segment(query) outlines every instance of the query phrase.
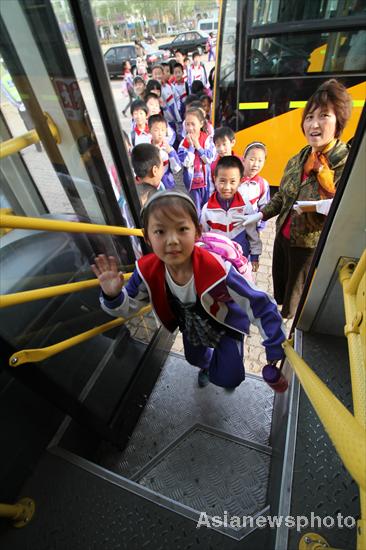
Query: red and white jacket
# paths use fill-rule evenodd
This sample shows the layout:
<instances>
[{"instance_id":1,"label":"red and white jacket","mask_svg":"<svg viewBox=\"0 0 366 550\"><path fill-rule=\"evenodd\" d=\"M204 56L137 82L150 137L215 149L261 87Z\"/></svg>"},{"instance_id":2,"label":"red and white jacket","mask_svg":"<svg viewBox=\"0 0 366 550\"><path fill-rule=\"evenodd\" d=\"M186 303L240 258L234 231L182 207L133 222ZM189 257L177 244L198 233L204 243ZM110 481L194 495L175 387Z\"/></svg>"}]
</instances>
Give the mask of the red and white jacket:
<instances>
[{"instance_id":1,"label":"red and white jacket","mask_svg":"<svg viewBox=\"0 0 366 550\"><path fill-rule=\"evenodd\" d=\"M244 177L239 187L238 191L242 196L246 206L245 214L250 214L258 212L259 208L263 206L269 202L270 198L269 184L268 181L263 178L259 175L252 178L248 177Z\"/></svg>"}]
</instances>

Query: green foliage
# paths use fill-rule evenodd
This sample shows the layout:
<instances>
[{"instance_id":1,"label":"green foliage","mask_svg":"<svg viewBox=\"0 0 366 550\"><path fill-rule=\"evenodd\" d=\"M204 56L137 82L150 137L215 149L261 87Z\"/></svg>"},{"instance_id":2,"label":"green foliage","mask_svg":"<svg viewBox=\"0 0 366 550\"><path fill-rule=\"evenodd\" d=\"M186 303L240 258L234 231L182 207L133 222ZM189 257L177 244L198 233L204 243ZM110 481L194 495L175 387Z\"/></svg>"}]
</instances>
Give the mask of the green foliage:
<instances>
[{"instance_id":1,"label":"green foliage","mask_svg":"<svg viewBox=\"0 0 366 550\"><path fill-rule=\"evenodd\" d=\"M183 18L193 18L195 15L195 10L206 11L211 9L215 4L215 0L119 0L90 0L95 17L112 22L118 17L123 16L125 20L132 16L143 19L147 21L157 19L166 18L172 23L179 24ZM180 21L176 20L179 15Z\"/></svg>"}]
</instances>

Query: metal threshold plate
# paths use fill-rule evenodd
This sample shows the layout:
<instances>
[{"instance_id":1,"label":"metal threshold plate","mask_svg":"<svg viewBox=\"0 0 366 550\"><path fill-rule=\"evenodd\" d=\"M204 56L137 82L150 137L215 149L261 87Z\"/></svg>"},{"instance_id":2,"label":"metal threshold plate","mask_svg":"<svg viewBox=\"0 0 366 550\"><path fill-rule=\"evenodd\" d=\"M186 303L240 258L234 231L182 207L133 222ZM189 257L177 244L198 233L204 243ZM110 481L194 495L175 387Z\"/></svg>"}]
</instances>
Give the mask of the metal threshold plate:
<instances>
[{"instance_id":1,"label":"metal threshold plate","mask_svg":"<svg viewBox=\"0 0 366 550\"><path fill-rule=\"evenodd\" d=\"M233 516L254 516L266 507L266 498L271 456L271 451L269 447L236 437L198 424L189 429L133 476L133 480L150 489L209 516L217 516L224 517L225 512L229 518Z\"/></svg>"}]
</instances>

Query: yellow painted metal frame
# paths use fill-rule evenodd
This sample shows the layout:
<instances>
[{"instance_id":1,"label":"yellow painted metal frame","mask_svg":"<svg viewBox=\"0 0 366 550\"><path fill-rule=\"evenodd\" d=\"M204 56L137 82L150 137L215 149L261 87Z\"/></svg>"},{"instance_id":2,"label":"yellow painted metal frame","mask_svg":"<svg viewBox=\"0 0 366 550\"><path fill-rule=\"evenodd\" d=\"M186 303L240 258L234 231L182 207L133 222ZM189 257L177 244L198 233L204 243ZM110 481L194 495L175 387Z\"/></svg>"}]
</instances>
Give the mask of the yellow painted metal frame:
<instances>
[{"instance_id":1,"label":"yellow painted metal frame","mask_svg":"<svg viewBox=\"0 0 366 550\"><path fill-rule=\"evenodd\" d=\"M147 314L151 311L151 304L142 308L136 313L125 318L121 317L89 330L53 345L44 348L20 350L12 355L9 360L9 365L12 367L16 367L22 364L42 361L67 349L90 339L97 335L112 329L121 325L133 318Z\"/></svg>"},{"instance_id":2,"label":"yellow painted metal frame","mask_svg":"<svg viewBox=\"0 0 366 550\"><path fill-rule=\"evenodd\" d=\"M128 236L133 235L142 237L143 233L141 229L127 228L116 226L110 226L77 222L70 222L58 220L50 220L39 218L16 216L8 216L6 215L1 217L0 222L0 227L25 229L64 232L99 234L107 234L123 236Z\"/></svg>"},{"instance_id":3,"label":"yellow painted metal frame","mask_svg":"<svg viewBox=\"0 0 366 550\"><path fill-rule=\"evenodd\" d=\"M12 505L8 504L0 503L0 517L4 518L8 518L13 520L13 526L18 528L26 526L31 520L35 512L35 504L34 500L28 497L23 497L25 498L20 499L17 503Z\"/></svg>"},{"instance_id":4,"label":"yellow painted metal frame","mask_svg":"<svg viewBox=\"0 0 366 550\"><path fill-rule=\"evenodd\" d=\"M34 129L25 133L20 136L4 141L0 143L0 160L14 154L31 145L40 142L40 138L36 130ZM61 138L57 127L53 120L49 114L45 112L44 115L47 121L49 128L54 139L57 144L61 142Z\"/></svg>"},{"instance_id":5,"label":"yellow painted metal frame","mask_svg":"<svg viewBox=\"0 0 366 550\"><path fill-rule=\"evenodd\" d=\"M32 218L17 216L5 215L0 218L0 227L29 229L36 230L61 231L79 233L90 233L120 235L126 236L130 235L143 236L142 229L137 229L76 222L66 222L58 220L46 220L39 218ZM22 350L13 354L9 360L9 364L14 367L25 363L41 361L106 331L116 327L135 317L143 315L151 311L151 304L143 308L138 312L126 318L121 317L63 341L45 348ZM8 306L78 291L98 286L99 280L91 280L39 289L1 296L1 307L8 307ZM129 273L124 275L125 280L133 274Z\"/></svg>"},{"instance_id":6,"label":"yellow painted metal frame","mask_svg":"<svg viewBox=\"0 0 366 550\"><path fill-rule=\"evenodd\" d=\"M71 283L32 290L15 293L4 295L0 295L0 308L8 307L24 303L66 294L85 290L97 287L99 283L98 279L95 278L90 280L80 281L75 283ZM132 273L124 273L123 277L126 282L131 277Z\"/></svg>"},{"instance_id":7,"label":"yellow painted metal frame","mask_svg":"<svg viewBox=\"0 0 366 550\"><path fill-rule=\"evenodd\" d=\"M356 266L356 262L350 262L342 268L339 275L343 289L346 321L345 332L348 342L352 387L354 415L352 415L294 350L290 341L284 343L285 353L301 384L326 430L344 464L359 486L360 495L361 518L357 523L357 549L362 550L366 549L366 377L365 358L366 304L366 250Z\"/></svg>"}]
</instances>

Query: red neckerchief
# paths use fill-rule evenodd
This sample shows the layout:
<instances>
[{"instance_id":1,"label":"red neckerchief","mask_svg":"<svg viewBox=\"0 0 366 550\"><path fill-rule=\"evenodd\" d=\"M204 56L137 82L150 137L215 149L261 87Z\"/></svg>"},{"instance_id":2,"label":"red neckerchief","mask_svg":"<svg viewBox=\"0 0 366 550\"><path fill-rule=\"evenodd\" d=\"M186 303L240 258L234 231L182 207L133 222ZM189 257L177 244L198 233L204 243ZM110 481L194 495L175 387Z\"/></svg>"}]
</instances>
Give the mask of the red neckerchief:
<instances>
[{"instance_id":1,"label":"red neckerchief","mask_svg":"<svg viewBox=\"0 0 366 550\"><path fill-rule=\"evenodd\" d=\"M149 129L148 124L146 124L144 129L143 130L139 130L139 129L136 125L135 130L135 131L137 135L141 135L143 133L147 134L149 133Z\"/></svg>"},{"instance_id":2,"label":"red neckerchief","mask_svg":"<svg viewBox=\"0 0 366 550\"><path fill-rule=\"evenodd\" d=\"M215 191L210 197L207 204L208 208L215 209L222 209L222 207L218 199L218 195L219 195L217 191ZM245 204L241 195L239 192L236 192L234 196L230 205L230 208L236 208L245 206Z\"/></svg>"},{"instance_id":3,"label":"red neckerchief","mask_svg":"<svg viewBox=\"0 0 366 550\"><path fill-rule=\"evenodd\" d=\"M242 180L242 183L252 182L259 183L259 178L260 176L258 174L253 177L248 176L244 176Z\"/></svg>"}]
</instances>

